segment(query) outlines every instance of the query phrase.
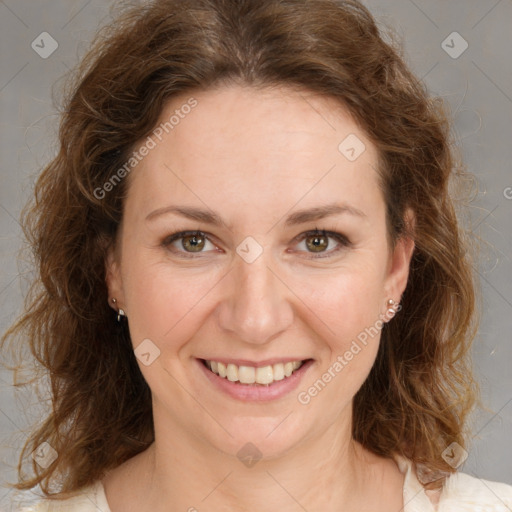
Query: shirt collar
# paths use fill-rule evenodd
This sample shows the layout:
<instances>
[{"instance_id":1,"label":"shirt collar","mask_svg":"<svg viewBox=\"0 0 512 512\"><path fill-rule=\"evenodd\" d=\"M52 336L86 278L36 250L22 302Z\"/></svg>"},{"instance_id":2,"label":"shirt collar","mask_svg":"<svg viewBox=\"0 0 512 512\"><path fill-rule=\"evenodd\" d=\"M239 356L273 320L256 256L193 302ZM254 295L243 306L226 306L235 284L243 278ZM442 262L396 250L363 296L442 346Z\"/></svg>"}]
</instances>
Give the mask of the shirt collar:
<instances>
[{"instance_id":1,"label":"shirt collar","mask_svg":"<svg viewBox=\"0 0 512 512\"><path fill-rule=\"evenodd\" d=\"M403 512L434 512L436 511L424 488L418 479L414 470L412 462L408 459L399 455L393 457L401 473L405 476L404 481L403 493L404 507Z\"/></svg>"}]
</instances>

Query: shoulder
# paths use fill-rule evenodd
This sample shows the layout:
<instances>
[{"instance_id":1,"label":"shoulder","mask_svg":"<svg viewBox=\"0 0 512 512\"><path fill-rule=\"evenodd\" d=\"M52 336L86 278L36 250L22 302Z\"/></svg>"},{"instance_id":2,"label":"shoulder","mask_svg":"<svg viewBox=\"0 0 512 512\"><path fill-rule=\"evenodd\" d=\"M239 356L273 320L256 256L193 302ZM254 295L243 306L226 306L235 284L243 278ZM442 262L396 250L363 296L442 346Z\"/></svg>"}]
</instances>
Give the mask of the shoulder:
<instances>
[{"instance_id":1,"label":"shoulder","mask_svg":"<svg viewBox=\"0 0 512 512\"><path fill-rule=\"evenodd\" d=\"M450 475L446 480L441 490L435 492L426 490L418 479L416 465L410 460L400 456L395 456L394 458L405 477L404 484L404 499L405 507L404 512L422 511L429 512L512 512L512 486L504 483L485 480L463 473L458 472Z\"/></svg>"},{"instance_id":2,"label":"shoulder","mask_svg":"<svg viewBox=\"0 0 512 512\"><path fill-rule=\"evenodd\" d=\"M32 505L20 507L16 512L67 512L71 511L76 512L98 512L99 509L103 512L110 512L106 499L101 481L98 481L85 488L68 498L64 499L43 499Z\"/></svg>"},{"instance_id":3,"label":"shoulder","mask_svg":"<svg viewBox=\"0 0 512 512\"><path fill-rule=\"evenodd\" d=\"M449 512L453 511L462 512L479 510L497 512L509 512L512 508L512 486L504 483L485 480L463 473L455 473L449 477L446 481L441 494L439 505L439 512Z\"/></svg>"}]
</instances>

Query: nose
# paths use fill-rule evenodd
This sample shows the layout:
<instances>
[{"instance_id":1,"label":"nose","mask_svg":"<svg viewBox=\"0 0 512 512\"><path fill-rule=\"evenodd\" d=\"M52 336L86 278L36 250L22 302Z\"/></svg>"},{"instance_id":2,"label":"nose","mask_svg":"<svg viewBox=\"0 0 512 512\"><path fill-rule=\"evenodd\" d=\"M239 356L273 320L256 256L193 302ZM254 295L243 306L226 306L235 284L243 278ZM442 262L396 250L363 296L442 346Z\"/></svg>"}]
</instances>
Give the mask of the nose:
<instances>
[{"instance_id":1,"label":"nose","mask_svg":"<svg viewBox=\"0 0 512 512\"><path fill-rule=\"evenodd\" d=\"M250 344L261 345L268 343L290 327L293 321L292 293L266 256L266 250L255 260L250 264L237 256L234 263L235 268L226 276L226 293L218 307L218 319L221 329L229 333L231 337Z\"/></svg>"}]
</instances>

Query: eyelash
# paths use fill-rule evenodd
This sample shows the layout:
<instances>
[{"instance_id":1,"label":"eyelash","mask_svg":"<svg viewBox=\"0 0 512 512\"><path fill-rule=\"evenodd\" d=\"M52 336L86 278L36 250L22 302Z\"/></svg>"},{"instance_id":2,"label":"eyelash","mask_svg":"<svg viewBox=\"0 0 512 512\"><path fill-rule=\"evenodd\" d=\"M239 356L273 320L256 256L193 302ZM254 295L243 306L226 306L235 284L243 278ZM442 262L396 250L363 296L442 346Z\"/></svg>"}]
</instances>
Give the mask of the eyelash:
<instances>
[{"instance_id":1,"label":"eyelash","mask_svg":"<svg viewBox=\"0 0 512 512\"><path fill-rule=\"evenodd\" d=\"M335 253L337 253L344 248L352 247L352 243L345 236L340 233L314 228L316 229L302 233L297 241L298 244L309 237L317 236L321 236L335 239L339 244L338 248L325 252L317 253L320 255L309 256L308 259L316 259L329 257ZM175 241L187 237L198 236L207 240L213 244L213 243L205 232L198 230L193 231L181 231L168 236L163 240L162 245L167 248ZM194 253L183 251L171 250L183 258L195 258L197 254L202 254L202 252ZM312 255L316 253L308 253Z\"/></svg>"}]
</instances>

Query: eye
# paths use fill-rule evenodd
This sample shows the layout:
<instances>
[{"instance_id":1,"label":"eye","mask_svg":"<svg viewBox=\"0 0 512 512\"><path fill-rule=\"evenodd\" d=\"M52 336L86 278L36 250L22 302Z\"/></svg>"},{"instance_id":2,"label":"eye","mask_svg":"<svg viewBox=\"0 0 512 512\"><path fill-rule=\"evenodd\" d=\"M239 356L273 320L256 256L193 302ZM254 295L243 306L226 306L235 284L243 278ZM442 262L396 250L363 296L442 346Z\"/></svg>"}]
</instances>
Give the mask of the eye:
<instances>
[{"instance_id":1,"label":"eye","mask_svg":"<svg viewBox=\"0 0 512 512\"><path fill-rule=\"evenodd\" d=\"M329 231L317 229L300 234L298 238L298 243L304 243L307 252L312 254L311 258L317 258L328 257L352 245L350 241L345 236L340 233ZM218 249L209 239L205 233L199 230L194 231L185 231L174 233L163 240L162 245L168 249L182 257L194 257L194 253L199 254L208 252L205 248L208 244L212 245L210 250ZM332 245L336 245L334 249L328 250ZM336 244L330 243L330 240L335 240Z\"/></svg>"},{"instance_id":2,"label":"eye","mask_svg":"<svg viewBox=\"0 0 512 512\"><path fill-rule=\"evenodd\" d=\"M216 247L208 238L204 232L198 230L196 231L185 231L176 233L171 235L164 240L161 244L173 251L180 254L180 255L207 252L203 250L207 244L211 245L214 250ZM187 258L192 256L183 256Z\"/></svg>"},{"instance_id":3,"label":"eye","mask_svg":"<svg viewBox=\"0 0 512 512\"><path fill-rule=\"evenodd\" d=\"M317 258L328 257L335 253L337 253L341 250L350 246L351 246L351 242L345 236L340 233L316 229L315 230L306 232L300 235L299 242L304 242L304 246L306 247L306 252L313 253L312 258ZM333 245L329 240L335 240L337 244L337 248L327 251L327 249Z\"/></svg>"}]
</instances>

